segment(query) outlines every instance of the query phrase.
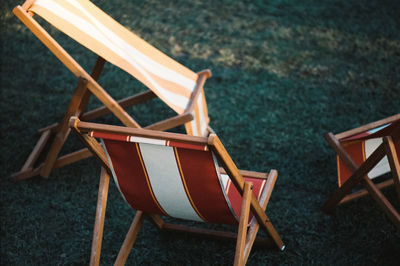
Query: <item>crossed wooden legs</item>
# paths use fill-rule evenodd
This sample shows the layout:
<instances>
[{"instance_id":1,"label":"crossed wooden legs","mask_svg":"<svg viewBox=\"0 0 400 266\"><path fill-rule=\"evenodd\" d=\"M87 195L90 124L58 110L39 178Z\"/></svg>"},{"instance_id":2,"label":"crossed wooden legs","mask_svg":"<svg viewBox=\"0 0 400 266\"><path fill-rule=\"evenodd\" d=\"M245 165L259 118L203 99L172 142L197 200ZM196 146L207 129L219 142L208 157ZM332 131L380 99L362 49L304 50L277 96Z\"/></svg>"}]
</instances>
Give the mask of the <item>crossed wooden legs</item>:
<instances>
[{"instance_id":1,"label":"crossed wooden legs","mask_svg":"<svg viewBox=\"0 0 400 266\"><path fill-rule=\"evenodd\" d=\"M322 208L326 213L332 213L335 207L342 202L347 195L351 193L351 190L361 182L369 193L383 210L395 226L400 230L400 215L393 206L381 192L378 186L371 181L367 175L370 170L386 155L388 159L393 177L393 179L399 199L400 199L400 167L392 136L385 137L383 142L367 159L360 167L357 164L344 149L336 138L330 133L325 137L329 143L334 149L339 156L346 164L353 173L353 174L341 187L337 188L325 203ZM393 137L399 138L399 129L397 129L393 135Z\"/></svg>"},{"instance_id":2,"label":"crossed wooden legs","mask_svg":"<svg viewBox=\"0 0 400 266\"><path fill-rule=\"evenodd\" d=\"M253 217L248 227L248 221L250 210L252 183L246 181L244 191L238 233L219 231L207 229L203 229L190 227L173 224L165 223L160 216L156 215L146 214L141 211L137 211L114 264L115 265L124 265L145 218L148 218L155 226L161 230L180 232L184 232L206 236L216 238L237 239L236 244L236 249L234 261L234 265L245 265L250 253L252 247L255 242L264 246L271 246L276 244L269 238L256 238L260 225L257 221L256 217ZM110 177L106 170L102 167L100 178L98 197L94 230L91 253L90 265L99 265L102 239L109 183ZM265 211L277 177L276 171L271 171L269 175L264 189L260 199L260 207ZM262 229L267 231L267 227Z\"/></svg>"}]
</instances>

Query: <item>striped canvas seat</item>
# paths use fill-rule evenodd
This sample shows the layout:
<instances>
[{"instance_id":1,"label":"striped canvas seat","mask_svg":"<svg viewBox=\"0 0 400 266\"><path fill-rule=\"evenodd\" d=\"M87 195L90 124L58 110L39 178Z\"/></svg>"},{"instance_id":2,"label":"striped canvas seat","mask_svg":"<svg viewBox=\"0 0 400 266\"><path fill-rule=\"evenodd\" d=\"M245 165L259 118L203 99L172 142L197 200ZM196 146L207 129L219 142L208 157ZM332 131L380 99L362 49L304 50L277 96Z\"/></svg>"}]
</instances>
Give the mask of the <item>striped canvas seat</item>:
<instances>
[{"instance_id":1,"label":"striped canvas seat","mask_svg":"<svg viewBox=\"0 0 400 266\"><path fill-rule=\"evenodd\" d=\"M198 80L199 75L166 55L121 25L88 0L36 0L28 10L45 19L55 27L79 43L106 60L122 69L137 79L149 88L170 107L180 115L185 111L189 103ZM188 133L201 136L205 134L208 123L208 116L204 93L201 91L193 111L194 121L186 124Z\"/></svg>"},{"instance_id":2,"label":"striped canvas seat","mask_svg":"<svg viewBox=\"0 0 400 266\"><path fill-rule=\"evenodd\" d=\"M69 124L84 143L102 164L99 186L98 200L92 246L91 265L98 265L100 254L109 180L111 175L123 197L130 207L137 211L114 265L123 265L126 260L142 224L144 218L148 218L158 229L175 232L184 232L216 238L236 239L235 265L244 265L248 258L253 244L256 240L265 246L273 245L284 251L285 246L265 212L277 178L277 170L272 170L268 173L239 170L232 160L217 136L213 133L206 137L202 137L150 130L122 127L84 122L73 116ZM161 216L168 216L185 220L232 225L236 225L238 229L237 233L226 231L206 229L165 222ZM261 227L271 238L258 238L257 233Z\"/></svg>"},{"instance_id":3,"label":"striped canvas seat","mask_svg":"<svg viewBox=\"0 0 400 266\"><path fill-rule=\"evenodd\" d=\"M396 125L400 124L400 121L393 123L389 123L366 131L352 136L347 137L341 140L341 144L348 153L355 161L356 163L360 165L365 162L368 157L381 145L383 141L383 137L388 136L392 132ZM391 171L387 156L385 156L368 174L368 178L372 179L380 176ZM338 175L338 185L342 186L352 174L352 172L346 165L342 159L337 155ZM397 141L395 144L397 154L400 158L400 141Z\"/></svg>"},{"instance_id":4,"label":"striped canvas seat","mask_svg":"<svg viewBox=\"0 0 400 266\"><path fill-rule=\"evenodd\" d=\"M400 201L400 114L398 114L335 135L331 133L325 135L326 140L336 153L337 163L338 186L321 208L328 213L332 213L336 206L364 196L370 194L382 209L394 225L400 230L400 214L380 190L386 187L394 185ZM382 179L375 178L390 172L392 178Z\"/></svg>"},{"instance_id":5,"label":"striped canvas seat","mask_svg":"<svg viewBox=\"0 0 400 266\"><path fill-rule=\"evenodd\" d=\"M90 136L102 139L113 175L115 181L122 195L126 201L133 209L140 210L150 213L197 221L230 224L237 224L239 220L242 198L226 173L221 175L215 157L206 145L195 145L157 139L142 138L138 137L97 132L91 131ZM245 178L245 180L253 183L253 192L258 199L267 180L251 178Z\"/></svg>"}]
</instances>

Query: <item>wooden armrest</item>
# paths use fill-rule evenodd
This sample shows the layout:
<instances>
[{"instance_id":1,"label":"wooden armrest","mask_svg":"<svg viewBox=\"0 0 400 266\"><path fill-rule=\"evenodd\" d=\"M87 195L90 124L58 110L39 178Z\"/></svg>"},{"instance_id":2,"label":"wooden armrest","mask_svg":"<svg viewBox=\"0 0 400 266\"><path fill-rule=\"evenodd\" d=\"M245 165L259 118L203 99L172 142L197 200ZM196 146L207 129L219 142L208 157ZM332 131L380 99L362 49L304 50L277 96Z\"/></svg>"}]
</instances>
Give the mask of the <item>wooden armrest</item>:
<instances>
[{"instance_id":1,"label":"wooden armrest","mask_svg":"<svg viewBox=\"0 0 400 266\"><path fill-rule=\"evenodd\" d=\"M268 174L266 173L252 171L246 170L239 170L242 176L245 177L260 179L266 179L268 178ZM219 170L221 174L227 174L224 168L220 167L219 166Z\"/></svg>"}]
</instances>

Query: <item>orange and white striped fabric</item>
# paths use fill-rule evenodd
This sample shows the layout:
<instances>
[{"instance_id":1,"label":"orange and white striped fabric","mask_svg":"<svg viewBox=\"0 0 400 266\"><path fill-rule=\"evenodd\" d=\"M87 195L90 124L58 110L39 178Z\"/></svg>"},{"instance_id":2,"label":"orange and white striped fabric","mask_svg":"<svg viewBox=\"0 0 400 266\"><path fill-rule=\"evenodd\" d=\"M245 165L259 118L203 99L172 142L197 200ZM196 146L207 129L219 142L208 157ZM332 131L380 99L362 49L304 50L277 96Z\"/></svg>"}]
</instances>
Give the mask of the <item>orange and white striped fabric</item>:
<instances>
[{"instance_id":1,"label":"orange and white striped fabric","mask_svg":"<svg viewBox=\"0 0 400 266\"><path fill-rule=\"evenodd\" d=\"M227 175L220 174L215 157L206 145L198 145L154 139L97 132L90 132L90 136L102 139L116 184L125 200L133 209L140 210L150 213L197 221L228 224L237 224L240 213L242 198ZM258 199L267 181L261 179L245 178L253 183L253 192Z\"/></svg>"},{"instance_id":2,"label":"orange and white striped fabric","mask_svg":"<svg viewBox=\"0 0 400 266\"><path fill-rule=\"evenodd\" d=\"M188 105L193 91L198 80L198 75L166 55L124 27L93 4L87 0L36 0L29 10L38 15L79 43L136 78L150 89L178 114L182 114ZM205 97L195 105L195 117L203 116L203 122L206 122L208 118L206 110ZM203 123L191 126L187 126L193 135L202 135ZM201 115L199 109L203 109Z\"/></svg>"},{"instance_id":3,"label":"orange and white striped fabric","mask_svg":"<svg viewBox=\"0 0 400 266\"><path fill-rule=\"evenodd\" d=\"M384 125L362 133L340 140L341 144L344 148L357 164L361 165L379 146L383 141L383 137L389 135L395 126L400 123L398 120L397 122ZM390 172L390 168L387 156L386 156L368 173L368 177L371 179L378 177L386 173ZM342 160L337 155L338 183L339 187L343 185L352 174L352 173ZM400 140L395 145L397 154L400 158Z\"/></svg>"}]
</instances>

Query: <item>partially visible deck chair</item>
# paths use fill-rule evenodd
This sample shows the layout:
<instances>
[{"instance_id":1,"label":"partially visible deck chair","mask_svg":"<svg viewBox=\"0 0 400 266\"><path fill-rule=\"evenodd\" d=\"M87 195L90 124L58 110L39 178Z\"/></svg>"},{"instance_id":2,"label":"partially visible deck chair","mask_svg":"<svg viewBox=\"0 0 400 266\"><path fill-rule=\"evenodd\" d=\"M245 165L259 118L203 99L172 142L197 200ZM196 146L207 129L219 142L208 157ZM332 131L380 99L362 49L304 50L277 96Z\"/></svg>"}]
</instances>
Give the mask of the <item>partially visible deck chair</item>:
<instances>
[{"instance_id":1,"label":"partially visible deck chair","mask_svg":"<svg viewBox=\"0 0 400 266\"><path fill-rule=\"evenodd\" d=\"M206 135L209 130L208 125L208 116L203 87L205 80L211 76L211 72L207 70L195 73L164 54L125 28L87 0L27 0L22 6L18 6L12 11L78 79L78 85L62 121L39 130L40 138L21 170L12 176L16 179L23 179L38 175L48 177L52 169L60 167L91 156L90 152L86 149L58 157L60 151L70 131L68 121L71 116L77 116L86 121L90 121L109 113L113 113L125 126L139 128L140 126L132 117L128 115L124 108L158 97L177 113L178 115L145 127L156 130L166 130L184 124L189 135ZM147 86L149 90L116 102L97 82L106 61L110 62L128 73ZM55 27L99 56L90 76L34 18L35 14L39 15ZM95 95L104 105L104 107L85 112L91 94ZM37 167L35 165L46 144L53 134L55 136L44 162Z\"/></svg>"},{"instance_id":2,"label":"partially visible deck chair","mask_svg":"<svg viewBox=\"0 0 400 266\"><path fill-rule=\"evenodd\" d=\"M386 214L396 227L400 230L400 214L381 192L380 189L394 184L400 202L400 166L399 162L400 154L400 113L388 118L365 125L358 128L335 135L331 133L326 134L325 138L337 154L338 182L338 187L323 206L323 210L328 213L332 213L335 207L339 204L370 194ZM391 171L392 178L376 184L371 180ZM352 192L360 184L366 188Z\"/></svg>"},{"instance_id":3,"label":"partially visible deck chair","mask_svg":"<svg viewBox=\"0 0 400 266\"><path fill-rule=\"evenodd\" d=\"M265 212L271 194L277 177L277 172L273 169L268 174L238 170L217 136L211 133L209 137L199 137L173 133L82 122L74 116L70 121L70 126L74 128L81 140L94 154L102 165L91 257L91 266L99 264L109 180L109 175L113 176L116 184L126 202L137 211L114 265L124 265L145 217L152 221L160 230L186 232L221 238L237 239L234 265L245 265L260 226L269 234L270 238L256 238L264 245L272 244L282 250L285 246ZM183 219L213 223L238 225L238 233L211 230L166 223L160 216L169 216ZM96 139L101 139L102 146Z\"/></svg>"}]
</instances>

